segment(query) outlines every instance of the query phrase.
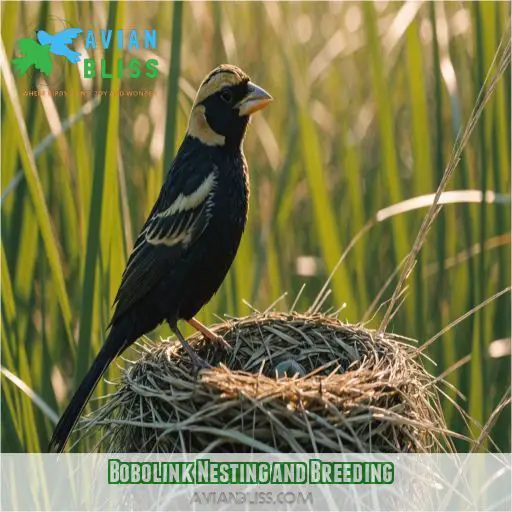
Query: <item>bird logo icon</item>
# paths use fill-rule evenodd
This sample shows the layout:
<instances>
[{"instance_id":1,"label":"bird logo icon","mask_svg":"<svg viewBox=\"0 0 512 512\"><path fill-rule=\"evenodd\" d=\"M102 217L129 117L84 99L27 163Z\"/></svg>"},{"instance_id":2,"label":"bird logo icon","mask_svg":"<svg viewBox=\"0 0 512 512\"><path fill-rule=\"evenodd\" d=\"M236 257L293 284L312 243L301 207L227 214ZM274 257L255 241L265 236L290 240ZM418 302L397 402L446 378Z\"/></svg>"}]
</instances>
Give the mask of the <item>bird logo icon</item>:
<instances>
[{"instance_id":1,"label":"bird logo icon","mask_svg":"<svg viewBox=\"0 0 512 512\"><path fill-rule=\"evenodd\" d=\"M21 57L13 59L13 66L19 75L24 75L31 66L48 76L50 75L53 65L50 55L50 45L41 45L37 42L29 38L24 38L18 41L18 45Z\"/></svg>"},{"instance_id":2,"label":"bird logo icon","mask_svg":"<svg viewBox=\"0 0 512 512\"><path fill-rule=\"evenodd\" d=\"M70 29L65 29L53 35L43 30L36 31L37 39L41 45L50 45L50 52L56 55L65 57L71 64L77 64L81 59L81 53L71 50L67 45L72 43L83 30L76 28L68 28Z\"/></svg>"},{"instance_id":3,"label":"bird logo icon","mask_svg":"<svg viewBox=\"0 0 512 512\"><path fill-rule=\"evenodd\" d=\"M52 54L64 57L72 64L77 64L81 59L81 54L67 47L79 36L83 29L73 28L69 28L61 31L53 35L43 30L37 30L36 35L37 41L27 38L20 39L17 43L21 57L13 59L12 63L19 75L24 75L31 66L49 76L52 70L53 64L50 54Z\"/></svg>"}]
</instances>

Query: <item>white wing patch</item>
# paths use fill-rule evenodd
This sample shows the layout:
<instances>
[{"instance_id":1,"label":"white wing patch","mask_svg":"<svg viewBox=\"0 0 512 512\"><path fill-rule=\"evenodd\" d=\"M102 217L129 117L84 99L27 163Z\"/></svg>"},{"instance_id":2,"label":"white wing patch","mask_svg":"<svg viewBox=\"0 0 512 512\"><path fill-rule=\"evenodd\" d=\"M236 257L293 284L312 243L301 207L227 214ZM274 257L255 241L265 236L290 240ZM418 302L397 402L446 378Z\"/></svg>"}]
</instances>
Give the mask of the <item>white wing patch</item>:
<instances>
[{"instance_id":1,"label":"white wing patch","mask_svg":"<svg viewBox=\"0 0 512 512\"><path fill-rule=\"evenodd\" d=\"M172 204L171 206L164 211L157 214L156 217L168 217L176 213L196 208L203 203L214 188L216 184L216 176L215 172L211 172L199 187L192 193L188 195L180 194Z\"/></svg>"},{"instance_id":2,"label":"white wing patch","mask_svg":"<svg viewBox=\"0 0 512 512\"><path fill-rule=\"evenodd\" d=\"M191 234L191 230L180 231L178 230L172 230L171 232L162 237L156 235L152 236L150 232L146 234L146 241L153 245L163 245L171 247L179 243L184 243L186 244L190 242ZM191 226L187 226L188 229Z\"/></svg>"},{"instance_id":3,"label":"white wing patch","mask_svg":"<svg viewBox=\"0 0 512 512\"><path fill-rule=\"evenodd\" d=\"M212 199L212 192L216 185L216 172L211 172L199 187L192 193L188 195L181 193L171 205L165 210L155 215L153 221L146 227L145 238L147 242L153 245L163 245L170 247L181 243L187 245L192 239L197 221L201 215L205 215L208 220L210 216L213 204Z\"/></svg>"}]
</instances>

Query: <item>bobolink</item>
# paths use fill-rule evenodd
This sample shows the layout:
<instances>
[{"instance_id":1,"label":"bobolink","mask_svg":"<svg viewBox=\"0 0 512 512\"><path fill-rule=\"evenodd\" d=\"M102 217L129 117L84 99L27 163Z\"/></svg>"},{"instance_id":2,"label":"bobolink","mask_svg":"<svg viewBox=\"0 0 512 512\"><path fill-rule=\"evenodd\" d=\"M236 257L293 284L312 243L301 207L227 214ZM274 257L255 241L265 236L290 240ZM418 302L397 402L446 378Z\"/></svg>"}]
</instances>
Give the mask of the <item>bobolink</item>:
<instances>
[{"instance_id":1,"label":"bobolink","mask_svg":"<svg viewBox=\"0 0 512 512\"><path fill-rule=\"evenodd\" d=\"M182 335L177 326L178 320L186 320L208 338L222 341L193 317L211 299L222 283L235 257L246 222L248 209L249 187L248 170L242 147L250 115L268 105L272 98L266 91L251 82L248 76L236 66L222 65L212 71L201 84L191 110L187 132L168 173L157 200L138 237L123 274L121 284L115 300L115 311L110 324L110 332L104 344L56 427L49 445L50 452L62 452L69 436L97 383L110 363L114 359L141 336L166 321L187 352L194 366L204 366Z\"/></svg>"}]
</instances>

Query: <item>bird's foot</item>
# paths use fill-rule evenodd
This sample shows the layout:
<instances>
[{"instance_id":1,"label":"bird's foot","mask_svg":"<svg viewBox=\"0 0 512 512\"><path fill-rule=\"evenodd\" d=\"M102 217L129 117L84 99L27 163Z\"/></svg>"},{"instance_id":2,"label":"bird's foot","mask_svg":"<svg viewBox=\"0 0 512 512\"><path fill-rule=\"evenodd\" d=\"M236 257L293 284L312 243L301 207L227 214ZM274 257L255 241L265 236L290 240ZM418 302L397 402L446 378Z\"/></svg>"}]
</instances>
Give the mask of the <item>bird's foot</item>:
<instances>
[{"instance_id":1,"label":"bird's foot","mask_svg":"<svg viewBox=\"0 0 512 512\"><path fill-rule=\"evenodd\" d=\"M211 365L203 359L197 355L188 342L188 341L181 337L179 337L180 343L181 341L182 346L188 354L193 366L193 371L195 373L202 369L211 368Z\"/></svg>"},{"instance_id":2,"label":"bird's foot","mask_svg":"<svg viewBox=\"0 0 512 512\"><path fill-rule=\"evenodd\" d=\"M174 322L170 321L169 324L171 328L180 342L183 348L187 353L192 363L194 372L201 370L199 369L211 368L211 365L198 356L192 348L188 342L183 336L177 327Z\"/></svg>"},{"instance_id":3,"label":"bird's foot","mask_svg":"<svg viewBox=\"0 0 512 512\"><path fill-rule=\"evenodd\" d=\"M196 373L203 369L208 369L212 368L212 365L211 365L206 361L194 353L194 357L192 358L193 372Z\"/></svg>"},{"instance_id":4,"label":"bird's foot","mask_svg":"<svg viewBox=\"0 0 512 512\"><path fill-rule=\"evenodd\" d=\"M193 367L193 373L196 373L203 369L208 369L213 367L209 363L199 356L198 356L187 342L186 344L182 344L186 351L189 357Z\"/></svg>"}]
</instances>

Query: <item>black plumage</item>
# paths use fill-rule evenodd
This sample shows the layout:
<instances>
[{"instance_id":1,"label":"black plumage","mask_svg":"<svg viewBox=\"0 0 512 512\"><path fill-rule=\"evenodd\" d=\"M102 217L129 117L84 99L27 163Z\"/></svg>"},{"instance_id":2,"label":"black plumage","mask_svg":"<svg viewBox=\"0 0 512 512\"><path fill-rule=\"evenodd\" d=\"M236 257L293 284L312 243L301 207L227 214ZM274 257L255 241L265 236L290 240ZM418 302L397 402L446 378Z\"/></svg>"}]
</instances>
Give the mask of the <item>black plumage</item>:
<instances>
[{"instance_id":1,"label":"black plumage","mask_svg":"<svg viewBox=\"0 0 512 512\"><path fill-rule=\"evenodd\" d=\"M192 317L211 299L221 285L235 257L247 219L249 192L248 170L243 152L242 145L250 115L272 101L270 95L250 81L248 76L236 66L224 65L212 71L202 83L191 111L187 133L169 170L159 196L138 237L122 278L107 339L55 429L50 445L50 451L61 452L73 428L96 385L111 361L141 336L166 321L186 349L194 364L200 366L206 364L197 357L179 331L177 323L182 319L188 321L209 337L216 337Z\"/></svg>"}]
</instances>

